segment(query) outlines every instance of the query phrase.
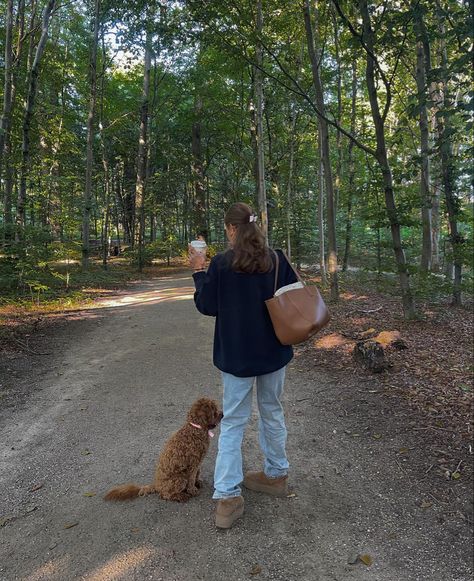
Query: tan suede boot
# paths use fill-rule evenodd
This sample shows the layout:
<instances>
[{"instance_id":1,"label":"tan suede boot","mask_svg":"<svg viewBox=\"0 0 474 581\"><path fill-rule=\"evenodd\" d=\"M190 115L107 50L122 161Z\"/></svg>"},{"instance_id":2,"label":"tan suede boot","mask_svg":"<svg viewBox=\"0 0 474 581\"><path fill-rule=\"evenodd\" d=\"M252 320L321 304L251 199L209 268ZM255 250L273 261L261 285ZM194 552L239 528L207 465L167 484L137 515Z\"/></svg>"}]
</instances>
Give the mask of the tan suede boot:
<instances>
[{"instance_id":1,"label":"tan suede boot","mask_svg":"<svg viewBox=\"0 0 474 581\"><path fill-rule=\"evenodd\" d=\"M216 510L215 524L219 528L227 529L232 527L234 522L243 515L244 509L244 500L242 496L238 496L219 500L218 499Z\"/></svg>"},{"instance_id":2,"label":"tan suede boot","mask_svg":"<svg viewBox=\"0 0 474 581\"><path fill-rule=\"evenodd\" d=\"M262 471L258 472L246 472L243 482L243 485L247 488L254 491L260 492L279 497L285 497L288 493L288 476L286 476L275 478L269 478Z\"/></svg>"}]
</instances>

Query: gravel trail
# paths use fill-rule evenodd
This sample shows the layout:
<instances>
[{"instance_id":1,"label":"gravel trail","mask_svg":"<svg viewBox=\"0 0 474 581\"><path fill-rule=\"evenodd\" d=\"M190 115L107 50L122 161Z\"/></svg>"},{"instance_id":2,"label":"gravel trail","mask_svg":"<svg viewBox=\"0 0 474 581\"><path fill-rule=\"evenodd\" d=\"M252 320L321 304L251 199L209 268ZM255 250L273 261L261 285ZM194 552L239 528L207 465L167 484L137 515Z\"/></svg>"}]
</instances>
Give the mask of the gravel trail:
<instances>
[{"instance_id":1,"label":"gravel trail","mask_svg":"<svg viewBox=\"0 0 474 581\"><path fill-rule=\"evenodd\" d=\"M316 367L309 369L296 357L289 367L285 400L289 433L288 451L291 465L291 497L276 499L245 491L245 516L229 531L218 531L213 526L212 476L218 440L214 438L203 466L204 487L199 497L183 505L166 502L153 496L123 503L105 503L101 497L112 486L123 482L150 483L161 444L180 426L193 399L203 395L221 399L220 376L212 365L213 319L201 316L194 307L192 281L186 273L130 285L127 290L78 313L57 331L43 338L42 349L51 355L9 358L0 363L0 381L8 388L15 380L25 396L14 405L0 408L0 580L5 581L107 581L111 580L198 581L242 581L247 579L285 581L467 581L472 579L470 532L464 520L446 517L446 508L430 499L429 489L409 479L393 451L408 444L403 435L385 433L383 422L377 427L381 437L369 437L363 431L366 409L350 398L358 391L369 388L355 384L352 376L343 385ZM255 413L244 440L246 469L260 468ZM358 555L369 555L374 562L349 564ZM368 389L367 407L380 405Z\"/></svg>"}]
</instances>

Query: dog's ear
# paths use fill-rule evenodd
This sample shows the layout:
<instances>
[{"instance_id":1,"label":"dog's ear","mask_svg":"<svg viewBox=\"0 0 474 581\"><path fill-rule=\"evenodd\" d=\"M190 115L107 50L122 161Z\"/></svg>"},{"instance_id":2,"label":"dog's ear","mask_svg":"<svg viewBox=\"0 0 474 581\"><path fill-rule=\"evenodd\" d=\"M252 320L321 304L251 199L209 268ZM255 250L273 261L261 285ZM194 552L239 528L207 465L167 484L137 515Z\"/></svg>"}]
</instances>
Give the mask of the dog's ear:
<instances>
[{"instance_id":1,"label":"dog's ear","mask_svg":"<svg viewBox=\"0 0 474 581\"><path fill-rule=\"evenodd\" d=\"M192 405L191 409L188 414L188 418L190 422L196 423L204 427L206 427L211 424L214 424L217 413L217 407L216 403L212 400L208 398L201 398Z\"/></svg>"}]
</instances>

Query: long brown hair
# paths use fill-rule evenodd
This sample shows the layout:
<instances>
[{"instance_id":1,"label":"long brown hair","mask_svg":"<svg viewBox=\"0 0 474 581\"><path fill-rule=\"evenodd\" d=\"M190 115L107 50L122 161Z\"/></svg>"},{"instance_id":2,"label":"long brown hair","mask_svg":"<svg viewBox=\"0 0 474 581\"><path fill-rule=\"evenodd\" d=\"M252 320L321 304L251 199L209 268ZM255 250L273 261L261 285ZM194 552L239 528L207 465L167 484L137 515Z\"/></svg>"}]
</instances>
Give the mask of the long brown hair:
<instances>
[{"instance_id":1,"label":"long brown hair","mask_svg":"<svg viewBox=\"0 0 474 581\"><path fill-rule=\"evenodd\" d=\"M232 269L239 272L253 273L260 272L269 272L273 267L273 262L264 236L254 219L254 214L252 208L246 204L239 202L232 205L225 214L224 221L226 226L232 225L236 227L236 234L232 246Z\"/></svg>"}]
</instances>

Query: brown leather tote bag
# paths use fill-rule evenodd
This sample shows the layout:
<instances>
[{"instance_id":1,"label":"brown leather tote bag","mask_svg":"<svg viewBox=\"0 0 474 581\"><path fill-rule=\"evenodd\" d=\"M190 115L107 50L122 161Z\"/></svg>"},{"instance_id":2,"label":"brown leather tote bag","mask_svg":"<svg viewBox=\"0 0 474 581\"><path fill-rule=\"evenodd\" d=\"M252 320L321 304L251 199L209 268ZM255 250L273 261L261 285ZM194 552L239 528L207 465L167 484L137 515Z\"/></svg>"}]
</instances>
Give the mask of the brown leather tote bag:
<instances>
[{"instance_id":1,"label":"brown leather tote bag","mask_svg":"<svg viewBox=\"0 0 474 581\"><path fill-rule=\"evenodd\" d=\"M288 259L289 263L303 287L291 289L265 301L273 326L276 336L283 345L294 345L305 341L315 334L329 322L330 318L329 312L316 286L306 286ZM277 291L277 285L279 265L278 254L273 250L276 259L274 293Z\"/></svg>"}]
</instances>

